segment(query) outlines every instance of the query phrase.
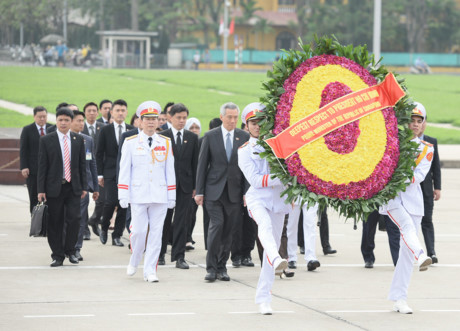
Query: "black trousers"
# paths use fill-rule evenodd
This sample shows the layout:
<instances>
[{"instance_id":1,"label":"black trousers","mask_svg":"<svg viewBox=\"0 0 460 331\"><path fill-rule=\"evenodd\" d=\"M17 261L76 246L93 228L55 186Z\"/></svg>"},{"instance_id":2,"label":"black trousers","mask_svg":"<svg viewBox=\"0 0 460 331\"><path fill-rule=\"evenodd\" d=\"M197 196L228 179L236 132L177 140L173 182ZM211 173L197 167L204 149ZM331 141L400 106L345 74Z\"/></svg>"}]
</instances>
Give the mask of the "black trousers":
<instances>
[{"instance_id":1,"label":"black trousers","mask_svg":"<svg viewBox=\"0 0 460 331\"><path fill-rule=\"evenodd\" d=\"M32 211L35 205L37 205L38 201L37 184L37 176L35 175L30 175L29 173L28 179L27 177L26 182L28 190L30 206L30 213L32 213Z\"/></svg>"},{"instance_id":2,"label":"black trousers","mask_svg":"<svg viewBox=\"0 0 460 331\"><path fill-rule=\"evenodd\" d=\"M105 195L106 195L105 191L105 187L99 186L99 197L95 202L95 207L93 213L89 219L92 222L101 223L101 219L103 215L103 211L105 202Z\"/></svg>"},{"instance_id":3,"label":"black trousers","mask_svg":"<svg viewBox=\"0 0 460 331\"><path fill-rule=\"evenodd\" d=\"M160 254L166 252L166 245L167 241L166 239L170 237L172 232L172 238L171 261L172 262L185 257L185 248L189 226L188 221L189 219L187 214L191 201L192 193L184 193L179 186L176 190L176 205L174 209L173 224L171 228L171 216L168 210L163 229L162 250Z\"/></svg>"},{"instance_id":4,"label":"black trousers","mask_svg":"<svg viewBox=\"0 0 460 331\"><path fill-rule=\"evenodd\" d=\"M375 210L368 216L367 220L363 224L362 233L361 250L363 258L365 262L375 262L375 256L373 252L375 248L375 235L378 223L381 216L378 211L379 210Z\"/></svg>"},{"instance_id":5,"label":"black trousers","mask_svg":"<svg viewBox=\"0 0 460 331\"><path fill-rule=\"evenodd\" d=\"M75 254L75 248L78 238L81 214L80 213L80 196L73 193L72 185L68 183L63 185L62 186L60 196L55 198L47 197L48 213L49 215L47 232L48 242L52 252L51 257L56 260L64 260L65 256L68 255Z\"/></svg>"},{"instance_id":6,"label":"black trousers","mask_svg":"<svg viewBox=\"0 0 460 331\"><path fill-rule=\"evenodd\" d=\"M222 272L226 271L226 263L229 259L231 248L235 222L241 214L241 202L233 203L231 202L228 195L227 186L226 186L218 200L214 201L205 200L206 207L210 217L210 219L207 240L207 246L208 250L206 258L206 268L208 272Z\"/></svg>"},{"instance_id":7,"label":"black trousers","mask_svg":"<svg viewBox=\"0 0 460 331\"><path fill-rule=\"evenodd\" d=\"M198 206L193 198L190 200L192 200L189 206L189 210L187 214L188 220L187 242L195 243L192 236L196 222L196 215L198 208Z\"/></svg>"},{"instance_id":8,"label":"black trousers","mask_svg":"<svg viewBox=\"0 0 460 331\"><path fill-rule=\"evenodd\" d=\"M234 254L242 258L251 257L251 252L254 248L257 235L257 224L249 215L247 208L243 206L242 209L243 210L242 215L242 226L241 245L239 251L232 251L232 258Z\"/></svg>"},{"instance_id":9,"label":"black trousers","mask_svg":"<svg viewBox=\"0 0 460 331\"><path fill-rule=\"evenodd\" d=\"M115 223L114 230L112 234L112 238L120 238L122 235L124 230L126 219L126 209L121 207L118 200L118 190L117 185L115 179L108 179L104 178L104 185L106 194L103 212L103 216L101 230L107 232L110 225L110 221L112 217L116 207L118 207Z\"/></svg>"},{"instance_id":10,"label":"black trousers","mask_svg":"<svg viewBox=\"0 0 460 331\"><path fill-rule=\"evenodd\" d=\"M432 218L433 212L433 197L429 198L429 197L424 196L424 212L425 216L422 219L421 223L421 227L423 235L428 256L436 255L435 250L435 238L433 222Z\"/></svg>"},{"instance_id":11,"label":"black trousers","mask_svg":"<svg viewBox=\"0 0 460 331\"><path fill-rule=\"evenodd\" d=\"M88 212L89 198L90 194L88 193L80 202L80 208L81 216L79 230L78 238L76 246L76 250L79 251L81 250L83 243L83 236L87 230L88 224Z\"/></svg>"},{"instance_id":12,"label":"black trousers","mask_svg":"<svg viewBox=\"0 0 460 331\"><path fill-rule=\"evenodd\" d=\"M173 226L172 221L174 214L175 208L171 209L168 209L167 212L164 222L163 230L162 235L162 244L160 252L160 256L164 256L167 250L167 247L168 243L172 244L172 236Z\"/></svg>"}]
</instances>

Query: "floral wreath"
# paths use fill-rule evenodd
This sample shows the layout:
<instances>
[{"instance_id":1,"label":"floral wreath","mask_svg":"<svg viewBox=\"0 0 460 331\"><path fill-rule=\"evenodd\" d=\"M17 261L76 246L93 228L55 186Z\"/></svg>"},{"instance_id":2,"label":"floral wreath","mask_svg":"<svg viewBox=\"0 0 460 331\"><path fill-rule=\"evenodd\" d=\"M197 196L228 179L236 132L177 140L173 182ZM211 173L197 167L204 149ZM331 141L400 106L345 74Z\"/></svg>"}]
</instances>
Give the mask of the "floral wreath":
<instances>
[{"instance_id":1,"label":"floral wreath","mask_svg":"<svg viewBox=\"0 0 460 331\"><path fill-rule=\"evenodd\" d=\"M347 124L300 148L297 152L283 160L276 157L273 151L264 140L258 140L265 148L265 152L260 155L266 158L270 165L272 174L280 179L288 188L282 193L287 196L287 201L291 202L299 198L310 206L318 203L321 209L331 206L347 218L366 219L368 214L393 198L408 185L407 179L413 177L414 156L416 152L416 145L411 143L412 133L408 126L414 106L408 97L404 96L395 106L386 108ZM315 37L316 46L304 45L300 42L301 51L295 50L284 51L284 55L267 74L270 80L262 84L267 93L261 100L266 106L265 116L259 123L261 127L261 137L265 140L276 136L291 125L329 103L352 92L373 86L383 81L388 72L384 66L377 67L366 46L341 46L337 40L326 37L319 38ZM407 90L402 79L397 79L402 89Z\"/></svg>"}]
</instances>

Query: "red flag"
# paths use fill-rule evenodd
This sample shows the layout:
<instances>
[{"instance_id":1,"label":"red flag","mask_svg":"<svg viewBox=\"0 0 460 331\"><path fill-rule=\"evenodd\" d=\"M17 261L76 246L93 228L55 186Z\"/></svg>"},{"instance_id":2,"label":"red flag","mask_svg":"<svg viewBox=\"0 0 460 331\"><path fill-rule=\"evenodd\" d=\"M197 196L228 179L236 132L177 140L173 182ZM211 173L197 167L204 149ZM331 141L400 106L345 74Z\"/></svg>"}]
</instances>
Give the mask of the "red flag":
<instances>
[{"instance_id":1,"label":"red flag","mask_svg":"<svg viewBox=\"0 0 460 331\"><path fill-rule=\"evenodd\" d=\"M230 24L229 29L229 35L233 34L234 32L234 22L235 24L234 18L233 18Z\"/></svg>"}]
</instances>

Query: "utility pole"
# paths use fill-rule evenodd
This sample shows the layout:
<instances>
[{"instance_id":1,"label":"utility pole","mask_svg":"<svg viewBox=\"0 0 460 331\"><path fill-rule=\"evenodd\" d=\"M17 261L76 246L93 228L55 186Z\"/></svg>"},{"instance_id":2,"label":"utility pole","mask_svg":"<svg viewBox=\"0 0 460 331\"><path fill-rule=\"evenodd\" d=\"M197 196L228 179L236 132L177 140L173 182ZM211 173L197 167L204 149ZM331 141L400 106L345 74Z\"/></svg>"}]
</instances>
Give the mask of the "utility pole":
<instances>
[{"instance_id":1,"label":"utility pole","mask_svg":"<svg viewBox=\"0 0 460 331\"><path fill-rule=\"evenodd\" d=\"M63 35L64 39L63 43L66 43L67 45L67 0L64 0L63 17Z\"/></svg>"},{"instance_id":2,"label":"utility pole","mask_svg":"<svg viewBox=\"0 0 460 331\"><path fill-rule=\"evenodd\" d=\"M373 38L373 50L374 58L376 62L380 59L381 55L380 49L381 41L381 18L382 4L381 0L374 0L374 17Z\"/></svg>"},{"instance_id":3,"label":"utility pole","mask_svg":"<svg viewBox=\"0 0 460 331\"><path fill-rule=\"evenodd\" d=\"M224 11L224 36L223 55L223 69L226 70L227 68L227 59L228 41L229 32L228 27L228 10L230 6L230 2L227 0L225 0Z\"/></svg>"}]
</instances>

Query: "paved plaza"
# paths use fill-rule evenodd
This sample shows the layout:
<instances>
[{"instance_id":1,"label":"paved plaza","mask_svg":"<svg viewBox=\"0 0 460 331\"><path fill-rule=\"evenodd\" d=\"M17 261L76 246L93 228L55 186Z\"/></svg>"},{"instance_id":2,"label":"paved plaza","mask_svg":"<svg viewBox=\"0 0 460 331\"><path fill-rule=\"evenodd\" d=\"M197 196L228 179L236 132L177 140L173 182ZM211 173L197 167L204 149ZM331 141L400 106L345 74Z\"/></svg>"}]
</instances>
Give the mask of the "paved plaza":
<instances>
[{"instance_id":1,"label":"paved plaza","mask_svg":"<svg viewBox=\"0 0 460 331\"><path fill-rule=\"evenodd\" d=\"M158 267L159 284L143 282L142 269L133 277L126 276L126 266L130 256L126 231L124 241L126 246L122 248L109 245L103 246L95 236L84 242L82 253L85 260L75 267L66 260L62 268L50 268L50 250L45 238L28 238L29 224L27 189L23 186L0 186L0 330L272 330L458 330L460 323L460 287L457 282L460 276L459 252L460 248L459 214L460 206L460 169L443 169L442 199L435 204L434 218L436 234L436 248L440 263L433 266L426 272L415 271L410 285L408 303L415 310L413 315L402 315L391 311L392 303L386 300L393 270L386 232L376 232L376 263L374 269L366 269L360 252L361 224L355 232L352 220L346 221L329 210L331 246L339 252L335 255L323 256L318 239L317 250L321 266L316 272L307 272L303 255L299 255L299 266L293 279L276 279L273 290L273 316L259 316L254 300L255 290L260 269L257 253L252 252L256 267L227 268L232 281L205 283L205 255L200 208L194 235L196 250L185 254L190 270L176 269L167 256L167 265Z\"/></svg>"}]
</instances>

